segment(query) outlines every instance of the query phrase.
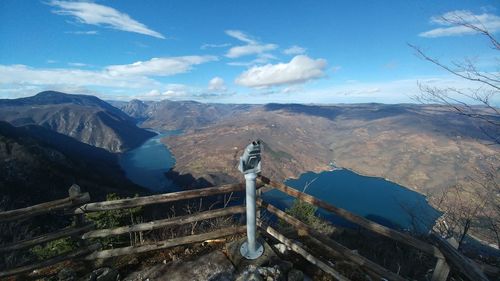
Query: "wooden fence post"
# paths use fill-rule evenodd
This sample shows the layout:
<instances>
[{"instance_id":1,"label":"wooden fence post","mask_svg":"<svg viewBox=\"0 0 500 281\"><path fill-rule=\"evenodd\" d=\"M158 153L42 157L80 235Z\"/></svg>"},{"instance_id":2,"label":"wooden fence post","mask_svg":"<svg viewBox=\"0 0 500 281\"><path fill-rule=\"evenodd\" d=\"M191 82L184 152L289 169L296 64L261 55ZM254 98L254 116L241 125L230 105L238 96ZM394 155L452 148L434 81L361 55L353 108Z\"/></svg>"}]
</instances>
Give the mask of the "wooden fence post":
<instances>
[{"instance_id":1,"label":"wooden fence post","mask_svg":"<svg viewBox=\"0 0 500 281\"><path fill-rule=\"evenodd\" d=\"M450 271L450 267L444 258L438 258L435 266L431 281L446 281L448 277ZM452 238L446 240L450 243L451 247L452 245L456 250L458 247L458 243Z\"/></svg>"},{"instance_id":2,"label":"wooden fence post","mask_svg":"<svg viewBox=\"0 0 500 281\"><path fill-rule=\"evenodd\" d=\"M81 188L77 184L73 184L69 189L68 191L70 199L77 198L81 195ZM79 213L74 215L74 224L76 228L81 227L85 225L85 214L83 213ZM87 244L86 240L82 239L82 236L79 234L72 236L72 239L76 241L78 246L81 247L86 246Z\"/></svg>"}]
</instances>

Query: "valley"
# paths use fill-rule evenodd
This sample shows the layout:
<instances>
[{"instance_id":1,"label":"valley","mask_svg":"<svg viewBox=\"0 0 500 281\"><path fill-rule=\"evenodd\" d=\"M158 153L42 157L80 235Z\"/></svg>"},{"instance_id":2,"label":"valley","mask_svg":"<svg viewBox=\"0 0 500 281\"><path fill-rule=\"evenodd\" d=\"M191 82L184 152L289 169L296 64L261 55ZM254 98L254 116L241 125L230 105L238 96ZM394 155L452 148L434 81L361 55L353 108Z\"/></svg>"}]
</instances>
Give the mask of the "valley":
<instances>
[{"instance_id":1,"label":"valley","mask_svg":"<svg viewBox=\"0 0 500 281\"><path fill-rule=\"evenodd\" d=\"M192 174L196 178L203 178L216 184L223 178L236 179L242 177L236 169L240 152L251 139L262 139L265 144L263 166L264 174L280 180L297 177L307 171L323 171L329 169L328 164L332 161L338 166L349 169L361 174L386 178L416 191L426 194L459 183L474 171L475 167L489 161L498 161L498 147L490 145L479 129L468 119L442 108L435 106L365 104L367 105L331 106L280 105L253 106L248 112L242 113L237 112L229 118L223 118L207 126L188 129L185 134L164 139L176 158L175 171Z\"/></svg>"}]
</instances>

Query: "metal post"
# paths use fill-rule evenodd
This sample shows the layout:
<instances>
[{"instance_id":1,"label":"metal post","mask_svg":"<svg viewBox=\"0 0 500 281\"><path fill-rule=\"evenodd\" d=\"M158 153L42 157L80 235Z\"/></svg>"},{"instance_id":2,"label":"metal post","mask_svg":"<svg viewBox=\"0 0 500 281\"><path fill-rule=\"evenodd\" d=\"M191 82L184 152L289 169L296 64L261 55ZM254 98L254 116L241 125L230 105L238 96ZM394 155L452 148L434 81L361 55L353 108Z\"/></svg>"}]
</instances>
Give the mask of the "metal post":
<instances>
[{"instance_id":1,"label":"metal post","mask_svg":"<svg viewBox=\"0 0 500 281\"><path fill-rule=\"evenodd\" d=\"M257 175L260 171L260 141L255 142L255 141L246 147L244 154L240 159L239 170L244 173L244 175L246 182L246 211L247 233L247 241L242 244L240 250L241 255L250 260L256 259L261 256L264 250L262 245L256 241L256 181Z\"/></svg>"},{"instance_id":2,"label":"metal post","mask_svg":"<svg viewBox=\"0 0 500 281\"><path fill-rule=\"evenodd\" d=\"M255 232L256 230L256 201L255 194L256 196L255 186L257 174L253 173L248 173L250 174L245 174L246 184L246 211L247 229L248 251L253 254L256 250Z\"/></svg>"}]
</instances>

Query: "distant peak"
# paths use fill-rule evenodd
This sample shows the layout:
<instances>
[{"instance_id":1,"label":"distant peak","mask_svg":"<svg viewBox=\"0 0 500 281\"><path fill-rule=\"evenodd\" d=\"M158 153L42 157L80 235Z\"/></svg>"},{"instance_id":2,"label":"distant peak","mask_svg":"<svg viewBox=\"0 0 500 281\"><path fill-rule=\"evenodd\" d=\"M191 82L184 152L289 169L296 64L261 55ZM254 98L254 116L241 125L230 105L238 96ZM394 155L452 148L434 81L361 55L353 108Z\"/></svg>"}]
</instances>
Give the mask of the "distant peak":
<instances>
[{"instance_id":1,"label":"distant peak","mask_svg":"<svg viewBox=\"0 0 500 281\"><path fill-rule=\"evenodd\" d=\"M69 94L64 93L56 91L42 91L35 95L37 97L45 97L62 96L68 96Z\"/></svg>"}]
</instances>

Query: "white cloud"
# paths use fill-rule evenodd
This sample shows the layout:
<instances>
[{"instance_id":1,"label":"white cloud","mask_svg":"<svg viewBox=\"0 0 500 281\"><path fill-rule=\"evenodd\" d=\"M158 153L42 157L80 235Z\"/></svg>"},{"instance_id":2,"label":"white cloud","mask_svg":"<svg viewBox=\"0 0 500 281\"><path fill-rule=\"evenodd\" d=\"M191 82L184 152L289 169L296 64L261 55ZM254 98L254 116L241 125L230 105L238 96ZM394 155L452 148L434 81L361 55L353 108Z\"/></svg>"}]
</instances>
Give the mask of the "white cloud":
<instances>
[{"instance_id":1,"label":"white cloud","mask_svg":"<svg viewBox=\"0 0 500 281\"><path fill-rule=\"evenodd\" d=\"M273 50L277 48L277 45L273 44L267 44L263 45L251 45L237 46L233 47L227 52L226 56L229 58L236 58L249 55L256 54L264 53L264 52Z\"/></svg>"},{"instance_id":2,"label":"white cloud","mask_svg":"<svg viewBox=\"0 0 500 281\"><path fill-rule=\"evenodd\" d=\"M150 77L157 76L168 76L189 71L195 65L217 59L215 57L207 56L186 56L184 57L155 58L144 62L138 62L130 64L109 66L98 70L84 70L76 68L35 68L24 65L0 65L0 89L8 89L17 88L22 89L28 93L33 94L37 91L49 89L76 89L105 88L110 91L121 90L143 90L160 89L165 92L166 85ZM72 66L82 66L85 64L79 63L73 63ZM5 90L0 92L5 94ZM166 90L172 90L171 87Z\"/></svg>"},{"instance_id":3,"label":"white cloud","mask_svg":"<svg viewBox=\"0 0 500 281\"><path fill-rule=\"evenodd\" d=\"M98 31L94 30L90 30L92 31L70 31L64 32L68 34L85 35L97 35L98 33Z\"/></svg>"},{"instance_id":4,"label":"white cloud","mask_svg":"<svg viewBox=\"0 0 500 281\"><path fill-rule=\"evenodd\" d=\"M225 33L230 36L239 40L245 42L249 44L257 44L257 41L254 39L249 35L241 31L237 30L226 30Z\"/></svg>"},{"instance_id":5,"label":"white cloud","mask_svg":"<svg viewBox=\"0 0 500 281\"><path fill-rule=\"evenodd\" d=\"M124 76L131 75L135 76L139 75L152 76L168 76L187 72L192 69L192 66L208 62L217 60L217 57L213 56L183 56L179 57L153 58L147 61L139 61L131 64L121 65L116 65L108 66L105 71L114 76Z\"/></svg>"},{"instance_id":6,"label":"white cloud","mask_svg":"<svg viewBox=\"0 0 500 281\"><path fill-rule=\"evenodd\" d=\"M190 95L191 89L187 85L181 84L168 84L163 86L163 90L153 89L147 92L136 95L133 98L144 100L152 100L171 99L184 98Z\"/></svg>"},{"instance_id":7,"label":"white cloud","mask_svg":"<svg viewBox=\"0 0 500 281\"><path fill-rule=\"evenodd\" d=\"M289 84L298 84L306 82L310 80L319 78L325 75L324 70L327 64L326 60L322 59L312 59L304 55L295 56L289 63L268 64L263 66L255 66L244 72L236 78L235 82L240 85L250 87L265 87Z\"/></svg>"},{"instance_id":8,"label":"white cloud","mask_svg":"<svg viewBox=\"0 0 500 281\"><path fill-rule=\"evenodd\" d=\"M113 76L105 71L95 71L65 68L34 68L23 65L0 65L0 84L31 85L60 85L83 86L123 87L130 88L139 88L146 85L154 84L154 80L144 77L121 77Z\"/></svg>"},{"instance_id":9,"label":"white cloud","mask_svg":"<svg viewBox=\"0 0 500 281\"><path fill-rule=\"evenodd\" d=\"M233 66L243 66L247 67L255 65L261 65L267 63L272 60L276 60L277 59L274 55L267 53L263 53L256 56L258 57L250 61L245 62L239 61L235 61L229 62L226 64Z\"/></svg>"},{"instance_id":10,"label":"white cloud","mask_svg":"<svg viewBox=\"0 0 500 281\"><path fill-rule=\"evenodd\" d=\"M199 48L203 50L211 48L222 48L231 46L232 45L228 43L216 44L210 44L206 43L208 44L204 44Z\"/></svg>"},{"instance_id":11,"label":"white cloud","mask_svg":"<svg viewBox=\"0 0 500 281\"><path fill-rule=\"evenodd\" d=\"M87 64L78 62L72 62L68 63L69 66L78 67L83 67L88 66Z\"/></svg>"},{"instance_id":12,"label":"white cloud","mask_svg":"<svg viewBox=\"0 0 500 281\"><path fill-rule=\"evenodd\" d=\"M264 44L260 43L245 33L241 31L235 30L226 30L226 34L243 42L247 43L246 45L242 45L233 47L226 53L226 57L231 58L236 58L249 55L258 54L262 54L268 51L271 51L278 48L278 45L274 44Z\"/></svg>"},{"instance_id":13,"label":"white cloud","mask_svg":"<svg viewBox=\"0 0 500 281\"><path fill-rule=\"evenodd\" d=\"M66 15L75 17L80 22L91 25L103 26L119 30L142 34L151 36L162 39L166 38L160 33L150 29L145 25L133 19L128 15L110 7L94 3L86 2L76 2L60 1L54 0L49 3L49 5L59 8L53 12L60 15Z\"/></svg>"},{"instance_id":14,"label":"white cloud","mask_svg":"<svg viewBox=\"0 0 500 281\"><path fill-rule=\"evenodd\" d=\"M161 89L155 89L142 93L140 93L131 97L129 95L128 99L134 98L144 100L160 100L164 99L177 100L185 100L208 101L212 101L215 99L219 100L233 96L236 93L228 91L223 85L218 85L220 90L216 91L204 88L194 87L182 84L167 84ZM212 81L216 78L219 77L214 77Z\"/></svg>"},{"instance_id":15,"label":"white cloud","mask_svg":"<svg viewBox=\"0 0 500 281\"><path fill-rule=\"evenodd\" d=\"M224 80L220 77L214 77L209 81L208 88L209 91L222 91L222 92L227 90Z\"/></svg>"},{"instance_id":16,"label":"white cloud","mask_svg":"<svg viewBox=\"0 0 500 281\"><path fill-rule=\"evenodd\" d=\"M302 47L295 45L292 46L284 50L283 53L287 55L295 55L304 54L306 51L306 49Z\"/></svg>"},{"instance_id":17,"label":"white cloud","mask_svg":"<svg viewBox=\"0 0 500 281\"><path fill-rule=\"evenodd\" d=\"M442 26L419 34L419 36L431 38L449 36L454 36L476 34L477 32L472 28L456 23L464 22L477 27L485 29L492 33L500 31L500 17L496 15L487 13L475 14L466 10L458 10L452 11L439 16L435 16L431 18L430 23Z\"/></svg>"}]
</instances>

